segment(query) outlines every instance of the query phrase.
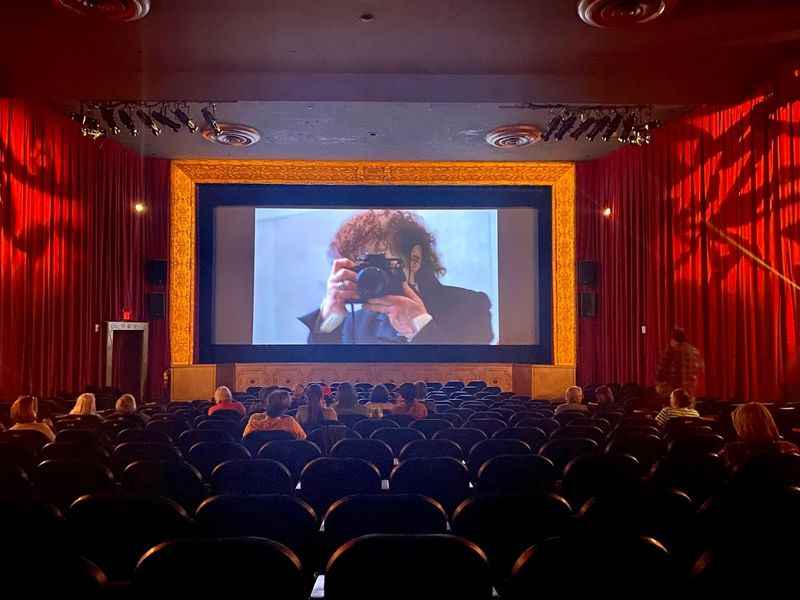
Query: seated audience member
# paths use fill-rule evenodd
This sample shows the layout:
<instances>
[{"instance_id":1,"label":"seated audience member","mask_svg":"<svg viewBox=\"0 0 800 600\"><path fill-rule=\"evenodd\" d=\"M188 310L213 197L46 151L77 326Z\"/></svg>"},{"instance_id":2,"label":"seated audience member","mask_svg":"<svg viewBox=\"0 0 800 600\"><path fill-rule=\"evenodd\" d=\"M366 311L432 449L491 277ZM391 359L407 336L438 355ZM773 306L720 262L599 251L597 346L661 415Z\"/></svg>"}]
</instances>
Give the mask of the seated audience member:
<instances>
[{"instance_id":1,"label":"seated audience member","mask_svg":"<svg viewBox=\"0 0 800 600\"><path fill-rule=\"evenodd\" d=\"M291 408L295 409L307 403L307 400L305 394L305 387L301 384L296 384L293 389L291 397Z\"/></svg>"},{"instance_id":2,"label":"seated audience member","mask_svg":"<svg viewBox=\"0 0 800 600\"><path fill-rule=\"evenodd\" d=\"M350 383L344 382L338 386L336 393L334 406L337 415L358 415L369 416L369 409L366 405L359 404L357 395Z\"/></svg>"},{"instance_id":3,"label":"seated audience member","mask_svg":"<svg viewBox=\"0 0 800 600\"><path fill-rule=\"evenodd\" d=\"M584 412L589 412L589 407L583 403L583 392L581 388L577 386L569 386L565 392L565 398L566 402L558 405L555 409L554 414L557 415L561 413L569 411Z\"/></svg>"},{"instance_id":4,"label":"seated audience member","mask_svg":"<svg viewBox=\"0 0 800 600\"><path fill-rule=\"evenodd\" d=\"M96 409L96 399L94 393L83 393L77 398L74 406L69 413L71 415L86 416L92 415L101 418Z\"/></svg>"},{"instance_id":5,"label":"seated audience member","mask_svg":"<svg viewBox=\"0 0 800 600\"><path fill-rule=\"evenodd\" d=\"M800 449L794 444L781 439L778 428L770 412L764 405L757 403L749 403L736 408L732 414L732 422L739 441L726 444L721 454L729 468L733 469L754 457L766 454L781 454L800 453Z\"/></svg>"},{"instance_id":6,"label":"seated audience member","mask_svg":"<svg viewBox=\"0 0 800 600\"><path fill-rule=\"evenodd\" d=\"M435 400L429 399L426 397L428 392L426 383L422 381L418 381L414 384L416 399L420 402L424 404L429 414L436 412L436 404Z\"/></svg>"},{"instance_id":7,"label":"seated audience member","mask_svg":"<svg viewBox=\"0 0 800 600\"><path fill-rule=\"evenodd\" d=\"M368 405L387 405L391 404L391 398L388 389L383 385L375 385L371 391L368 403Z\"/></svg>"},{"instance_id":8,"label":"seated audience member","mask_svg":"<svg viewBox=\"0 0 800 600\"><path fill-rule=\"evenodd\" d=\"M424 404L416 399L416 390L414 384L408 383L404 383L398 388L399 400L392 408L392 414L406 414L411 416L417 420L423 419L428 416L428 411Z\"/></svg>"},{"instance_id":9,"label":"seated audience member","mask_svg":"<svg viewBox=\"0 0 800 600\"><path fill-rule=\"evenodd\" d=\"M256 413L250 416L243 433L243 437L254 431L269 431L280 430L287 431L300 440L306 439L306 433L294 418L285 414L290 404L290 393L284 390L272 391L267 399L266 413Z\"/></svg>"},{"instance_id":10,"label":"seated audience member","mask_svg":"<svg viewBox=\"0 0 800 600\"><path fill-rule=\"evenodd\" d=\"M245 406L241 403L234 400L230 389L226 386L219 386L214 393L214 400L215 404L208 409L208 416L213 415L216 411L226 410L238 412L241 416L245 416L246 412Z\"/></svg>"},{"instance_id":11,"label":"seated audience member","mask_svg":"<svg viewBox=\"0 0 800 600\"><path fill-rule=\"evenodd\" d=\"M606 410L614 407L615 401L612 389L607 386L599 386L595 392L595 400L598 407L600 409Z\"/></svg>"},{"instance_id":12,"label":"seated audience member","mask_svg":"<svg viewBox=\"0 0 800 600\"><path fill-rule=\"evenodd\" d=\"M368 405L369 412L368 417L371 419L379 419L383 418L384 414L383 409L380 405Z\"/></svg>"},{"instance_id":13,"label":"seated audience member","mask_svg":"<svg viewBox=\"0 0 800 600\"><path fill-rule=\"evenodd\" d=\"M656 418L656 423L662 427L672 418L690 417L699 418L700 416L698 412L693 406L694 401L687 391L681 388L672 391L670 398L670 405L661 409Z\"/></svg>"},{"instance_id":14,"label":"seated audience member","mask_svg":"<svg viewBox=\"0 0 800 600\"><path fill-rule=\"evenodd\" d=\"M336 410L327 406L322 386L313 383L306 388L306 392L307 404L298 408L296 417L301 426L308 432L320 425L325 421L337 421L337 415Z\"/></svg>"},{"instance_id":15,"label":"seated audience member","mask_svg":"<svg viewBox=\"0 0 800 600\"><path fill-rule=\"evenodd\" d=\"M150 418L146 415L137 413L137 408L136 401L133 395L129 394L122 394L116 402L114 414L117 415L136 416L145 424Z\"/></svg>"},{"instance_id":16,"label":"seated audience member","mask_svg":"<svg viewBox=\"0 0 800 600\"><path fill-rule=\"evenodd\" d=\"M28 430L40 432L51 442L55 441L55 434L50 426L44 422L37 422L38 410L38 399L34 396L24 395L17 398L10 410L10 416L14 424L11 428L12 431Z\"/></svg>"}]
</instances>

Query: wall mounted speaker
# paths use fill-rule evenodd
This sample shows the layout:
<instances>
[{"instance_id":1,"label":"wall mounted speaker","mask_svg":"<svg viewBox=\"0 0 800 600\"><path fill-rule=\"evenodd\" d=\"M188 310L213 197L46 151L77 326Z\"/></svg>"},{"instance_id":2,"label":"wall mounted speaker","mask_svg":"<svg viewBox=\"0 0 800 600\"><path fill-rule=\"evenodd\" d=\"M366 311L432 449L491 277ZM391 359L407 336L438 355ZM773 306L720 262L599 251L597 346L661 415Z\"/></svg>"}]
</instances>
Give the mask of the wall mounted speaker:
<instances>
[{"instance_id":1,"label":"wall mounted speaker","mask_svg":"<svg viewBox=\"0 0 800 600\"><path fill-rule=\"evenodd\" d=\"M595 287L597 284L599 272L599 263L595 261L579 261L578 266L578 283L582 286Z\"/></svg>"},{"instance_id":2,"label":"wall mounted speaker","mask_svg":"<svg viewBox=\"0 0 800 600\"><path fill-rule=\"evenodd\" d=\"M580 292L579 297L579 312L581 317L586 318L595 318L597 315L597 293L592 291L590 292Z\"/></svg>"},{"instance_id":3,"label":"wall mounted speaker","mask_svg":"<svg viewBox=\"0 0 800 600\"><path fill-rule=\"evenodd\" d=\"M165 285L167 278L167 260L151 259L146 262L145 269L145 275L147 283L153 285Z\"/></svg>"},{"instance_id":4,"label":"wall mounted speaker","mask_svg":"<svg viewBox=\"0 0 800 600\"><path fill-rule=\"evenodd\" d=\"M149 316L152 319L163 319L166 315L166 307L165 294L160 292L148 293L146 296L146 303Z\"/></svg>"}]
</instances>

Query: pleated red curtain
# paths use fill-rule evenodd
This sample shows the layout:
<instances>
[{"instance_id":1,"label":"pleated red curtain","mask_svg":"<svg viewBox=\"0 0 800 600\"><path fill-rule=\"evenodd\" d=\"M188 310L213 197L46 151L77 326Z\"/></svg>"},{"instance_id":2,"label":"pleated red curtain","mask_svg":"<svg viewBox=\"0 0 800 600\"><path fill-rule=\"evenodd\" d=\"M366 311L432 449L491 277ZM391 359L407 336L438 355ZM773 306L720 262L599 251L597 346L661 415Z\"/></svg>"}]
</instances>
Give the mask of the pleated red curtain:
<instances>
[{"instance_id":1,"label":"pleated red curtain","mask_svg":"<svg viewBox=\"0 0 800 600\"><path fill-rule=\"evenodd\" d=\"M133 320L148 320L144 296L150 289L145 282L144 266L147 259L168 257L169 160L144 158L108 139L101 144L82 138L75 123L45 107L18 100L0 99L0 398L11 398L25 391L47 396L61 391L78 392L88 385L102 385L105 336L104 321L123 319L123 309L129 309ZM150 321L148 390L152 398L160 396L163 369L168 365L168 345L166 321ZM143 202L148 209L140 215L132 209L136 202Z\"/></svg>"},{"instance_id":2,"label":"pleated red curtain","mask_svg":"<svg viewBox=\"0 0 800 600\"><path fill-rule=\"evenodd\" d=\"M580 260L596 260L600 262L599 311L596 319L579 319L578 378L583 383L638 381L647 384L654 383L656 361L675 325L686 329L690 341L702 351L706 361L704 394L725 399L770 401L799 396L800 255L800 102L784 102L765 96L731 107L702 110L672 123L655 133L656 143L644 148L627 147L599 160L577 165L577 255ZM604 206L612 209L611 219L600 214Z\"/></svg>"}]
</instances>

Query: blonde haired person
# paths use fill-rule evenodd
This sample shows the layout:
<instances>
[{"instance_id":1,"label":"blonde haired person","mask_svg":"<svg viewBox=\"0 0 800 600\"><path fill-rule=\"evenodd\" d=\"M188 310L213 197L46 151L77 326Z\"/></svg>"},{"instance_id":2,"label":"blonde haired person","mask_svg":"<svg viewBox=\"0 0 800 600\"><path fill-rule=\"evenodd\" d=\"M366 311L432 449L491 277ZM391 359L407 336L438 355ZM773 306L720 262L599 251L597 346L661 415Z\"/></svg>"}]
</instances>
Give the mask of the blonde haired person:
<instances>
[{"instance_id":1,"label":"blonde haired person","mask_svg":"<svg viewBox=\"0 0 800 600\"><path fill-rule=\"evenodd\" d=\"M77 397L74 407L70 410L69 414L77 416L87 416L89 415L98 416L96 408L96 399L94 393L83 393Z\"/></svg>"},{"instance_id":2,"label":"blonde haired person","mask_svg":"<svg viewBox=\"0 0 800 600\"><path fill-rule=\"evenodd\" d=\"M681 388L672 391L670 395L670 402L669 406L662 408L655 419L658 426L663 427L670 419L687 417L700 418L698 411L693 407L694 401L689 392Z\"/></svg>"},{"instance_id":3,"label":"blonde haired person","mask_svg":"<svg viewBox=\"0 0 800 600\"><path fill-rule=\"evenodd\" d=\"M777 426L770 412L763 404L755 403L747 403L734 410L732 414L732 422L739 441L727 443L721 454L728 467L732 469L746 462L751 458L766 454L779 454L800 453L800 449L793 443L782 440Z\"/></svg>"},{"instance_id":4,"label":"blonde haired person","mask_svg":"<svg viewBox=\"0 0 800 600\"><path fill-rule=\"evenodd\" d=\"M135 399L133 395L127 393L120 396L116 402L115 408L115 412L122 414L128 414L135 413L137 408Z\"/></svg>"},{"instance_id":5,"label":"blonde haired person","mask_svg":"<svg viewBox=\"0 0 800 600\"><path fill-rule=\"evenodd\" d=\"M589 407L583 403L583 389L577 386L570 386L565 391L565 403L560 404L555 408L554 415L569 411L582 412L589 412Z\"/></svg>"},{"instance_id":6,"label":"blonde haired person","mask_svg":"<svg viewBox=\"0 0 800 600\"><path fill-rule=\"evenodd\" d=\"M41 422L37 422L38 410L38 399L34 396L24 395L17 398L11 407L10 414L12 420L15 424L11 428L12 431L37 431L47 438L51 442L55 441L55 434L52 429L47 423Z\"/></svg>"},{"instance_id":7,"label":"blonde haired person","mask_svg":"<svg viewBox=\"0 0 800 600\"><path fill-rule=\"evenodd\" d=\"M226 386L219 386L214 393L214 400L215 404L208 409L208 416L213 415L215 412L223 410L234 411L238 413L243 417L246 415L246 407L241 403L234 400L231 390Z\"/></svg>"}]
</instances>

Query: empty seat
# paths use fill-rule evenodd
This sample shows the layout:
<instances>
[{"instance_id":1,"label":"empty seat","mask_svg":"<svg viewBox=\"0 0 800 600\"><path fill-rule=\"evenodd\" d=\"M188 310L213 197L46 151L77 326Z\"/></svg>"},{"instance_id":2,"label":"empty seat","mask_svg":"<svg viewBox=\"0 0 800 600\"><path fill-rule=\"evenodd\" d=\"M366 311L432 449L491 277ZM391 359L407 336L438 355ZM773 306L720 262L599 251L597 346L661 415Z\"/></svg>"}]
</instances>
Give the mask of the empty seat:
<instances>
[{"instance_id":1,"label":"empty seat","mask_svg":"<svg viewBox=\"0 0 800 600\"><path fill-rule=\"evenodd\" d=\"M703 454L686 454L670 452L654 466L650 478L651 482L657 486L674 488L686 492L696 503L700 504L710 497L723 491L728 478L728 474L723 461L719 455L711 453Z\"/></svg>"},{"instance_id":2,"label":"empty seat","mask_svg":"<svg viewBox=\"0 0 800 600\"><path fill-rule=\"evenodd\" d=\"M485 555L478 547L468 541L447 535L398 536L394 535L369 535L350 541L335 552L326 569L325 600L372 600L377 597L389 599L428 598L450 598L462 600L486 600L491 597L492 589L490 574ZM386 575L387 565L402 565L413 559L413 576L393 577L387 582Z\"/></svg>"},{"instance_id":3,"label":"empty seat","mask_svg":"<svg viewBox=\"0 0 800 600\"><path fill-rule=\"evenodd\" d=\"M289 441L297 439L292 433L284 430L269 430L261 431L257 430L249 433L242 439L242 444L250 451L251 455L256 456L261 448L268 442L277 441Z\"/></svg>"},{"instance_id":4,"label":"empty seat","mask_svg":"<svg viewBox=\"0 0 800 600\"><path fill-rule=\"evenodd\" d=\"M640 463L644 469L649 470L655 462L659 460L666 452L666 443L659 437L651 434L639 435L622 435L616 434L606 447L606 453L629 454L635 457Z\"/></svg>"},{"instance_id":5,"label":"empty seat","mask_svg":"<svg viewBox=\"0 0 800 600\"><path fill-rule=\"evenodd\" d=\"M68 443L76 446L93 447L102 447L109 444L109 440L104 433L95 429L82 429L77 428L73 429L63 430L57 433L55 443Z\"/></svg>"},{"instance_id":6,"label":"empty seat","mask_svg":"<svg viewBox=\"0 0 800 600\"><path fill-rule=\"evenodd\" d=\"M450 457L460 461L464 460L465 455L460 446L451 440L443 439L428 439L424 440L416 440L405 445L398 458L400 462L413 458L423 458Z\"/></svg>"},{"instance_id":7,"label":"empty seat","mask_svg":"<svg viewBox=\"0 0 800 600\"><path fill-rule=\"evenodd\" d=\"M157 431L166 435L173 440L177 440L181 433L191 428L189 424L183 418L176 418L168 419L162 418L160 419L154 419L146 424L145 429L149 431Z\"/></svg>"},{"instance_id":8,"label":"empty seat","mask_svg":"<svg viewBox=\"0 0 800 600\"><path fill-rule=\"evenodd\" d=\"M381 477L377 467L366 461L355 458L344 458L323 457L314 460L303 469L300 480L301 487L300 494L302 498L309 502L317 514L324 515L327 510L332 503L348 495L364 493L378 493L381 489Z\"/></svg>"},{"instance_id":9,"label":"empty seat","mask_svg":"<svg viewBox=\"0 0 800 600\"><path fill-rule=\"evenodd\" d=\"M441 410L437 407L436 418L447 421L454 427L461 427L464 423L464 419L455 412Z\"/></svg>"},{"instance_id":10,"label":"empty seat","mask_svg":"<svg viewBox=\"0 0 800 600\"><path fill-rule=\"evenodd\" d=\"M365 460L377 467L383 479L388 479L394 464L394 456L391 447L386 443L377 439L346 439L338 442L331 450L330 456L341 458L359 458Z\"/></svg>"},{"instance_id":11,"label":"empty seat","mask_svg":"<svg viewBox=\"0 0 800 600\"><path fill-rule=\"evenodd\" d=\"M410 427L417 419L411 415L403 414L391 414L384 418L391 420L395 422L401 427Z\"/></svg>"},{"instance_id":12,"label":"empty seat","mask_svg":"<svg viewBox=\"0 0 800 600\"><path fill-rule=\"evenodd\" d=\"M496 432L493 436L493 439L513 439L522 441L529 445L531 450L535 452L548 440L547 434L541 429L533 427L510 427Z\"/></svg>"},{"instance_id":13,"label":"empty seat","mask_svg":"<svg viewBox=\"0 0 800 600\"><path fill-rule=\"evenodd\" d=\"M268 459L234 459L218 464L213 470L211 476L211 483L216 494L289 494L293 492L295 485L295 480L288 468L276 461Z\"/></svg>"},{"instance_id":14,"label":"empty seat","mask_svg":"<svg viewBox=\"0 0 800 600\"><path fill-rule=\"evenodd\" d=\"M399 456L404 446L412 441L425 439L425 436L419 431L406 427L393 428L379 429L372 434L370 439L380 440L388 444L391 448L394 456Z\"/></svg>"},{"instance_id":15,"label":"empty seat","mask_svg":"<svg viewBox=\"0 0 800 600\"><path fill-rule=\"evenodd\" d=\"M436 432L443 430L452 428L453 426L451 422L447 420L439 418L425 418L412 423L411 428L420 431L427 439L432 439Z\"/></svg>"},{"instance_id":16,"label":"empty seat","mask_svg":"<svg viewBox=\"0 0 800 600\"><path fill-rule=\"evenodd\" d=\"M136 428L124 429L118 432L114 440L116 445L127 443L139 443L143 442L170 445L172 444L172 439L165 433L159 431Z\"/></svg>"},{"instance_id":17,"label":"empty seat","mask_svg":"<svg viewBox=\"0 0 800 600\"><path fill-rule=\"evenodd\" d=\"M8 463L0 463L0 500L25 501L30 501L33 497L33 487L27 472L20 466Z\"/></svg>"},{"instance_id":18,"label":"empty seat","mask_svg":"<svg viewBox=\"0 0 800 600\"><path fill-rule=\"evenodd\" d=\"M469 473L472 481L477 481L479 470L484 463L495 456L521 454L531 454L532 450L526 443L515 439L490 439L477 443L470 452L467 459L467 465L469 469Z\"/></svg>"},{"instance_id":19,"label":"empty seat","mask_svg":"<svg viewBox=\"0 0 800 600\"><path fill-rule=\"evenodd\" d=\"M611 429L611 425L610 421L604 418L586 417L580 417L570 421L569 426L588 427L586 426L596 427L608 434Z\"/></svg>"},{"instance_id":20,"label":"empty seat","mask_svg":"<svg viewBox=\"0 0 800 600\"><path fill-rule=\"evenodd\" d=\"M731 479L731 487L736 490L757 490L778 489L790 486L800 486L800 454L763 454L752 458L736 468Z\"/></svg>"},{"instance_id":21,"label":"empty seat","mask_svg":"<svg viewBox=\"0 0 800 600\"><path fill-rule=\"evenodd\" d=\"M177 445L183 454L187 454L190 448L195 444L201 442L232 442L236 441L228 432L220 430L198 430L187 430L180 435L177 441Z\"/></svg>"},{"instance_id":22,"label":"empty seat","mask_svg":"<svg viewBox=\"0 0 800 600\"><path fill-rule=\"evenodd\" d=\"M315 459L322 456L320 449L314 443L307 440L286 440L269 442L262 446L257 456L258 459L270 459L278 461L289 469L294 479L299 480L301 472L306 465Z\"/></svg>"},{"instance_id":23,"label":"empty seat","mask_svg":"<svg viewBox=\"0 0 800 600\"><path fill-rule=\"evenodd\" d=\"M456 510L451 523L453 533L474 542L487 553L495 575L495 582L500 583L510 575L513 564L525 549L550 537L565 534L571 526L571 507L562 497L552 494L543 494L534 496L479 496L468 499Z\"/></svg>"},{"instance_id":24,"label":"empty seat","mask_svg":"<svg viewBox=\"0 0 800 600\"><path fill-rule=\"evenodd\" d=\"M668 446L668 453L671 455L682 455L688 457L703 455L713 453L719 453L723 448L725 444L725 440L721 435L710 433L680 436L672 440Z\"/></svg>"},{"instance_id":25,"label":"empty seat","mask_svg":"<svg viewBox=\"0 0 800 600\"><path fill-rule=\"evenodd\" d=\"M192 522L183 508L173 501L159 497L121 497L94 495L81 498L72 505L67 514L67 523L81 554L94 562L113 580L129 579L141 555L152 546L167 540L190 536L192 532Z\"/></svg>"},{"instance_id":26,"label":"empty seat","mask_svg":"<svg viewBox=\"0 0 800 600\"><path fill-rule=\"evenodd\" d=\"M40 455L40 460L56 460L60 459L71 460L77 460L87 462L97 462L106 465L110 462L109 452L100 446L86 445L78 443L58 442L54 442L44 446Z\"/></svg>"},{"instance_id":27,"label":"empty seat","mask_svg":"<svg viewBox=\"0 0 800 600\"><path fill-rule=\"evenodd\" d=\"M328 454L335 444L344 439L359 439L362 437L357 432L342 425L325 425L310 432L307 439L315 444L319 447L323 454Z\"/></svg>"},{"instance_id":28,"label":"empty seat","mask_svg":"<svg viewBox=\"0 0 800 600\"><path fill-rule=\"evenodd\" d=\"M469 477L466 467L460 462L452 458L415 458L404 461L393 470L390 480L390 490L395 493L420 494L440 502L449 515L470 494Z\"/></svg>"},{"instance_id":29,"label":"empty seat","mask_svg":"<svg viewBox=\"0 0 800 600\"><path fill-rule=\"evenodd\" d=\"M389 427L400 427L397 423L393 421L385 419L368 419L357 422L353 429L363 438L367 439L377 430Z\"/></svg>"},{"instance_id":30,"label":"empty seat","mask_svg":"<svg viewBox=\"0 0 800 600\"><path fill-rule=\"evenodd\" d=\"M140 560L133 577L133 597L207 597L211 595L223 597L245 597L253 594L254 585L265 584L264 592L268 597L286 600L307 600L310 588L308 579L303 572L301 562L297 555L283 545L270 540L259 538L212 538L169 541L149 550Z\"/></svg>"},{"instance_id":31,"label":"empty seat","mask_svg":"<svg viewBox=\"0 0 800 600\"><path fill-rule=\"evenodd\" d=\"M607 436L604 430L594 426L577 426L571 424L560 428L551 434L550 439L581 438L592 439L601 447L605 446Z\"/></svg>"},{"instance_id":32,"label":"empty seat","mask_svg":"<svg viewBox=\"0 0 800 600\"><path fill-rule=\"evenodd\" d=\"M143 496L161 496L171 499L183 507L189 513L193 512L199 503L208 496L208 491L198 470L190 464L182 460L143 460L133 462L125 468L120 477L122 488L127 494Z\"/></svg>"},{"instance_id":33,"label":"empty seat","mask_svg":"<svg viewBox=\"0 0 800 600\"><path fill-rule=\"evenodd\" d=\"M561 427L558 421L557 421L551 417L525 417L515 421L512 427L531 427L538 428L544 431L548 436Z\"/></svg>"},{"instance_id":34,"label":"empty seat","mask_svg":"<svg viewBox=\"0 0 800 600\"><path fill-rule=\"evenodd\" d=\"M34 451L22 444L5 441L0 441L0 465L8 467L21 467L26 473L31 473L39 461L38 458L39 451Z\"/></svg>"},{"instance_id":35,"label":"empty seat","mask_svg":"<svg viewBox=\"0 0 800 600\"><path fill-rule=\"evenodd\" d=\"M640 463L633 457L628 455L589 455L577 457L570 462L565 469L561 489L561 493L573 506L578 507L594 496L604 494L610 491L617 493L625 493L638 485L643 474Z\"/></svg>"},{"instance_id":36,"label":"empty seat","mask_svg":"<svg viewBox=\"0 0 800 600\"><path fill-rule=\"evenodd\" d=\"M243 427L238 419L236 420L224 418L215 418L207 418L197 423L196 428L201 430L212 429L221 430L227 432L233 439L237 440L241 439L244 427Z\"/></svg>"},{"instance_id":37,"label":"empty seat","mask_svg":"<svg viewBox=\"0 0 800 600\"><path fill-rule=\"evenodd\" d=\"M176 448L171 445L142 442L127 442L119 445L115 448L112 454L112 462L115 472L120 473L131 463L141 460L155 461L164 460L168 461L173 460L182 460L182 455Z\"/></svg>"},{"instance_id":38,"label":"empty seat","mask_svg":"<svg viewBox=\"0 0 800 600\"><path fill-rule=\"evenodd\" d=\"M503 421L507 421L504 418L503 413L499 411L489 410L484 410L480 411L476 411L472 416L470 420L475 419L498 419Z\"/></svg>"},{"instance_id":39,"label":"empty seat","mask_svg":"<svg viewBox=\"0 0 800 600\"><path fill-rule=\"evenodd\" d=\"M354 429L355 425L364 420L368 418L366 415L358 414L337 414L337 418L340 423L349 428Z\"/></svg>"},{"instance_id":40,"label":"empty seat","mask_svg":"<svg viewBox=\"0 0 800 600\"><path fill-rule=\"evenodd\" d=\"M298 555L306 568L312 569L315 563L315 549L319 526L319 520L314 510L306 502L288 495L271 494L267 495L220 495L209 498L198 507L195 516L199 534L208 537L258 537L270 539L285 545Z\"/></svg>"},{"instance_id":41,"label":"empty seat","mask_svg":"<svg viewBox=\"0 0 800 600\"><path fill-rule=\"evenodd\" d=\"M531 454L522 454L518 455L502 455L491 458L484 463L478 472L476 488L479 493L486 494L533 495L554 491L559 475L552 461L542 456Z\"/></svg>"},{"instance_id":42,"label":"empty seat","mask_svg":"<svg viewBox=\"0 0 800 600\"><path fill-rule=\"evenodd\" d=\"M243 445L233 442L199 442L191 447L188 454L188 461L196 467L206 479L211 480L211 474L216 466L228 460L245 459L252 458L249 452Z\"/></svg>"},{"instance_id":43,"label":"empty seat","mask_svg":"<svg viewBox=\"0 0 800 600\"><path fill-rule=\"evenodd\" d=\"M496 418L479 418L471 417L464 426L467 427L482 430L489 438L496 432L506 428L506 423L502 419Z\"/></svg>"},{"instance_id":44,"label":"empty seat","mask_svg":"<svg viewBox=\"0 0 800 600\"><path fill-rule=\"evenodd\" d=\"M53 504L63 511L74 501L82 495L112 492L114 488L114 478L112 472L104 465L94 462L86 462L66 460L49 460L43 462L36 467L34 478L37 490L42 500Z\"/></svg>"},{"instance_id":45,"label":"empty seat","mask_svg":"<svg viewBox=\"0 0 800 600\"><path fill-rule=\"evenodd\" d=\"M600 452L596 442L589 439L560 439L548 442L539 450L539 454L548 458L554 463L559 473L562 473L567 464L579 456Z\"/></svg>"},{"instance_id":46,"label":"empty seat","mask_svg":"<svg viewBox=\"0 0 800 600\"><path fill-rule=\"evenodd\" d=\"M43 447L51 440L40 432L31 430L9 430L0 432L0 442L5 442L25 448L32 456L37 456Z\"/></svg>"},{"instance_id":47,"label":"empty seat","mask_svg":"<svg viewBox=\"0 0 800 600\"><path fill-rule=\"evenodd\" d=\"M487 439L489 437L481 430L468 427L444 430L438 432L434 435L434 439L445 439L453 442L460 446L464 455L467 456L474 446L478 443Z\"/></svg>"}]
</instances>

